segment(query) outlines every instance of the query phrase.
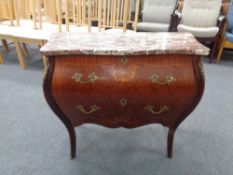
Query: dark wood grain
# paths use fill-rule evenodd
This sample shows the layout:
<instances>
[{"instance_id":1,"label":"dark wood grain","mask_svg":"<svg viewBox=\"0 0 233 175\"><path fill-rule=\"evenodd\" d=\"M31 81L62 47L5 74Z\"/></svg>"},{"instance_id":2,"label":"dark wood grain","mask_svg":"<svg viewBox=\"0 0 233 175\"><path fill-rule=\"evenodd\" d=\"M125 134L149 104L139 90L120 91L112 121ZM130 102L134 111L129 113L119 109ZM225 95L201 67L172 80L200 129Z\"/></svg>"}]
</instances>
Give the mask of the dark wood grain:
<instances>
[{"instance_id":1,"label":"dark wood grain","mask_svg":"<svg viewBox=\"0 0 233 175\"><path fill-rule=\"evenodd\" d=\"M55 57L50 57L48 61L49 61L48 64L49 66L45 73L45 75L43 85L44 94L49 106L53 111L59 118L64 124L68 131L70 137L71 155L71 159L75 158L76 156L76 136L75 131L70 120L68 118L63 112L57 104L57 103L52 95L52 87L51 85L54 72Z\"/></svg>"},{"instance_id":2,"label":"dark wood grain","mask_svg":"<svg viewBox=\"0 0 233 175\"><path fill-rule=\"evenodd\" d=\"M172 157L173 140L175 132L179 125L193 110L199 102L204 90L204 81L200 64L200 58L189 55L154 55L129 56L123 59L128 61L122 62L123 57L117 56L98 56L79 55L75 56L58 56L55 58L50 58L51 65L46 77L44 86L46 98L51 107L66 126L70 134L71 144L73 137L73 127L79 126L86 123L91 123L113 128L121 127L130 128L134 128L153 123L159 123L169 128L167 149L168 153L168 157ZM94 74L100 78L96 81L83 84L73 78L75 74L83 75L80 78L82 82L89 82L88 76ZM84 113L77 108L80 104L86 112L90 112L94 104L100 108L92 113ZM150 78L153 74L159 76L159 84L152 83ZM175 77L176 81L174 81L169 84L163 84L166 80L167 76ZM146 110L148 106L154 107L153 112ZM160 111L165 105L169 110Z\"/></svg>"}]
</instances>

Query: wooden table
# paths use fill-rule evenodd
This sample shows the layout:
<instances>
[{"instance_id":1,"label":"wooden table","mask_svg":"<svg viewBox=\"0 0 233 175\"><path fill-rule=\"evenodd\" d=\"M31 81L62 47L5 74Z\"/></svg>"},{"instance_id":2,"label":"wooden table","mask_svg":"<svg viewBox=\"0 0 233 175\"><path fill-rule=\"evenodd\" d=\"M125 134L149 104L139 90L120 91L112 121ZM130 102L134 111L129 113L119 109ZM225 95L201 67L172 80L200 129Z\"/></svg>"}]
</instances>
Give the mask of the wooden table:
<instances>
[{"instance_id":1,"label":"wooden table","mask_svg":"<svg viewBox=\"0 0 233 175\"><path fill-rule=\"evenodd\" d=\"M159 123L169 128L167 144L167 151L168 157L172 158L172 152L173 138L176 130L181 122L192 112L199 102L203 94L205 81L203 67L200 57L209 53L208 49L195 40L191 34L183 33L123 33L119 34L93 33L55 33L41 51L44 55L48 56L49 64L44 80L44 92L46 100L51 108L64 124L68 130L71 143L71 157L74 158L76 154L76 139L74 127L87 123L99 124L106 127L113 128L121 127L128 128L134 128L153 123Z\"/></svg>"}]
</instances>

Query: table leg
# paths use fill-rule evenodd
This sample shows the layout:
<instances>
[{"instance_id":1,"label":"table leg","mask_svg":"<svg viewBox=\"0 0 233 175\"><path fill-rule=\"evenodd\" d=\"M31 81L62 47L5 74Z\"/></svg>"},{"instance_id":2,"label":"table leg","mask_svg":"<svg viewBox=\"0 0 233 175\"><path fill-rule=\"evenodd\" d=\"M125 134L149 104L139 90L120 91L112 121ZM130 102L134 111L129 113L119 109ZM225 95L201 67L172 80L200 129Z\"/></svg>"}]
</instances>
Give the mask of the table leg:
<instances>
[{"instance_id":1,"label":"table leg","mask_svg":"<svg viewBox=\"0 0 233 175\"><path fill-rule=\"evenodd\" d=\"M22 69L26 69L27 67L26 63L25 65L24 55L23 55L21 47L19 42L15 42L16 49L18 58L20 65L20 66Z\"/></svg>"},{"instance_id":2,"label":"table leg","mask_svg":"<svg viewBox=\"0 0 233 175\"><path fill-rule=\"evenodd\" d=\"M9 48L6 40L2 39L1 41L3 46L7 53L8 51L9 53Z\"/></svg>"},{"instance_id":3,"label":"table leg","mask_svg":"<svg viewBox=\"0 0 233 175\"><path fill-rule=\"evenodd\" d=\"M23 49L21 49L25 52L23 52L25 56L29 57L29 52L25 43L22 43L22 45Z\"/></svg>"}]
</instances>

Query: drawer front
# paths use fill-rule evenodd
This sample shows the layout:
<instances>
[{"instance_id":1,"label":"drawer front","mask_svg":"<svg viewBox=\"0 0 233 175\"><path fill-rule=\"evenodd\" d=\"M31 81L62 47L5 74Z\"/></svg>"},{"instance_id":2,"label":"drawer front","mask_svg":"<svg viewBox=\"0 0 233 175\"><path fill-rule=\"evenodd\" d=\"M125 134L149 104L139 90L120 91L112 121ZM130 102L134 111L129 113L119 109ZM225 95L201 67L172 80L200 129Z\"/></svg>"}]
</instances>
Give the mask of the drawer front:
<instances>
[{"instance_id":1,"label":"drawer front","mask_svg":"<svg viewBox=\"0 0 233 175\"><path fill-rule=\"evenodd\" d=\"M70 119L74 125L87 121L95 123L100 123L104 121L109 124L123 123L144 122L163 120L168 120L173 116L178 115L182 106L184 108L191 103L191 98L194 94L195 83L192 69L190 59L173 56L172 59L166 56L155 57L155 56L126 57L114 56L116 57L93 56L74 56L56 58L52 87L57 90L53 94L58 104Z\"/></svg>"}]
</instances>

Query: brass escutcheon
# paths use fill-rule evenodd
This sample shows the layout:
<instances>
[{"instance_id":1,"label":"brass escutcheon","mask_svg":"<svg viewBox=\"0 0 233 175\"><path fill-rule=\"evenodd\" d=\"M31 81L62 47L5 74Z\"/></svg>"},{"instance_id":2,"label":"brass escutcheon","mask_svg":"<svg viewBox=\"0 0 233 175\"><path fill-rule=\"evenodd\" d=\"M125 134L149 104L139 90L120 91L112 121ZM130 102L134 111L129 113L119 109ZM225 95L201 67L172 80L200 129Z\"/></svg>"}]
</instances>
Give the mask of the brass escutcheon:
<instances>
[{"instance_id":1,"label":"brass escutcheon","mask_svg":"<svg viewBox=\"0 0 233 175\"><path fill-rule=\"evenodd\" d=\"M165 77L165 81L163 82L160 81L160 76L156 74L154 74L149 78L153 84L164 85L169 85L177 81L175 77L173 75L169 75Z\"/></svg>"},{"instance_id":2,"label":"brass escutcheon","mask_svg":"<svg viewBox=\"0 0 233 175\"><path fill-rule=\"evenodd\" d=\"M94 83L98 80L100 80L100 79L95 73L94 71L93 74L92 72L89 76L88 74L88 80L87 81L83 81L82 78L82 74L78 73L75 73L72 77L73 80L76 80L74 81L82 84Z\"/></svg>"},{"instance_id":3,"label":"brass escutcheon","mask_svg":"<svg viewBox=\"0 0 233 175\"><path fill-rule=\"evenodd\" d=\"M123 98L120 100L120 103L123 108L124 107L126 106L128 102L127 99Z\"/></svg>"},{"instance_id":4,"label":"brass escutcheon","mask_svg":"<svg viewBox=\"0 0 233 175\"><path fill-rule=\"evenodd\" d=\"M89 115L87 114L91 114L99 110L101 110L101 108L96 105L91 106L89 111L86 111L84 107L85 106L79 105L75 107L77 108L76 109L83 113L84 114Z\"/></svg>"},{"instance_id":5,"label":"brass escutcheon","mask_svg":"<svg viewBox=\"0 0 233 175\"><path fill-rule=\"evenodd\" d=\"M126 56L122 56L121 59L121 63L125 65L128 63L128 60Z\"/></svg>"},{"instance_id":6,"label":"brass escutcheon","mask_svg":"<svg viewBox=\"0 0 233 175\"><path fill-rule=\"evenodd\" d=\"M161 113L171 110L167 107L169 106L164 105L166 106L161 106L159 111L155 111L154 108L156 108L150 105L149 105L144 108L144 109L150 112L155 115L158 115L163 114Z\"/></svg>"}]
</instances>

